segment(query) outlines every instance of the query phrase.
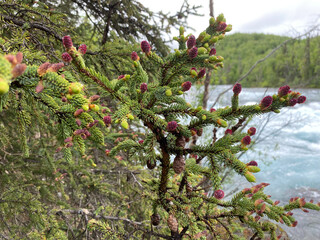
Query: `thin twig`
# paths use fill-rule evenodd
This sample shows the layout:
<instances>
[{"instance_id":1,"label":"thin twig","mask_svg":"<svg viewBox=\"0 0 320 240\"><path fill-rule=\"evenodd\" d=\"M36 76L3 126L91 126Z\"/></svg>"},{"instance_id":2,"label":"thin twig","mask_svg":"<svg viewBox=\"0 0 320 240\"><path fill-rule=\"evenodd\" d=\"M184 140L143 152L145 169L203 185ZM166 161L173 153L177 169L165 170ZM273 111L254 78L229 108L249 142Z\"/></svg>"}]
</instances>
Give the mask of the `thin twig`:
<instances>
[{"instance_id":1,"label":"thin twig","mask_svg":"<svg viewBox=\"0 0 320 240\"><path fill-rule=\"evenodd\" d=\"M246 73L242 76L235 82L239 83L240 82L248 76L254 69L259 63L263 62L276 52L279 49L286 44L291 41L293 41L307 35L316 30L319 26L320 25L316 25L308 31L294 38L291 38L285 41L280 44L275 48L268 54L263 58L260 59L254 63L248 71L247 73ZM215 101L211 107L212 108L214 107L219 100L221 96L223 96L226 92L230 91L233 87L234 86L231 86L225 90L218 95Z\"/></svg>"}]
</instances>

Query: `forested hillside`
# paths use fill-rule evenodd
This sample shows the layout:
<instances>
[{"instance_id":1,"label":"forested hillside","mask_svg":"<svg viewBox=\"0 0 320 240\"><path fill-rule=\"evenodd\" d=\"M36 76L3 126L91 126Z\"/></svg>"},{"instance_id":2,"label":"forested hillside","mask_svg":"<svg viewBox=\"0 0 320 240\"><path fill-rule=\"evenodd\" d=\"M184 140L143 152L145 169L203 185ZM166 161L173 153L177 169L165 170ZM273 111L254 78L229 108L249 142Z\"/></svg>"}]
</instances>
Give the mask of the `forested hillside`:
<instances>
[{"instance_id":1,"label":"forested hillside","mask_svg":"<svg viewBox=\"0 0 320 240\"><path fill-rule=\"evenodd\" d=\"M262 87L279 86L285 84L290 84L290 86L316 88L320 87L320 36L316 37L290 41L281 48L273 55L264 62L257 66L249 76L242 82L245 87ZM225 60L223 69L219 70L214 76L214 80L216 84L232 84L238 80L241 76L245 74L256 61L264 57L277 46L288 39L288 37L272 35L258 34L251 34L238 33L226 36L225 40L216 46L217 54L223 56Z\"/></svg>"}]
</instances>

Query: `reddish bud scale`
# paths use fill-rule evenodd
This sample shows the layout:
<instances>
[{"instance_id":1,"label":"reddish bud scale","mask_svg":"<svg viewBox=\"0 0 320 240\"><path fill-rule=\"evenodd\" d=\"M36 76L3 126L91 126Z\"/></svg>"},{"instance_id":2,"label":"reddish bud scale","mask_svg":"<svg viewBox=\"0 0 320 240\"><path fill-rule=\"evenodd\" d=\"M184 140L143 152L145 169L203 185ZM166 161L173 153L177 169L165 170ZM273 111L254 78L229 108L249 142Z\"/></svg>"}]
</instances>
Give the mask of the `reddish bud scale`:
<instances>
[{"instance_id":1,"label":"reddish bud scale","mask_svg":"<svg viewBox=\"0 0 320 240\"><path fill-rule=\"evenodd\" d=\"M247 193L251 193L251 189L250 188L246 188L242 190L242 193L246 194Z\"/></svg>"},{"instance_id":2,"label":"reddish bud scale","mask_svg":"<svg viewBox=\"0 0 320 240\"><path fill-rule=\"evenodd\" d=\"M142 41L140 47L141 45L141 49L144 53L148 54L151 50L151 46L150 45L147 41Z\"/></svg>"},{"instance_id":3,"label":"reddish bud scale","mask_svg":"<svg viewBox=\"0 0 320 240\"><path fill-rule=\"evenodd\" d=\"M206 73L205 68L204 68L200 70L197 77L199 79L203 78Z\"/></svg>"},{"instance_id":4,"label":"reddish bud scale","mask_svg":"<svg viewBox=\"0 0 320 240\"><path fill-rule=\"evenodd\" d=\"M215 55L216 55L216 49L214 48L212 48L209 53L210 56Z\"/></svg>"},{"instance_id":5,"label":"reddish bud scale","mask_svg":"<svg viewBox=\"0 0 320 240\"><path fill-rule=\"evenodd\" d=\"M48 69L47 71L50 72L48 71L53 72L58 72L63 66L64 68L64 63L60 62L60 63L51 64ZM62 75L61 76L62 78Z\"/></svg>"},{"instance_id":6,"label":"reddish bud scale","mask_svg":"<svg viewBox=\"0 0 320 240\"><path fill-rule=\"evenodd\" d=\"M77 119L76 120L76 124L79 126L81 126L81 120Z\"/></svg>"},{"instance_id":7,"label":"reddish bud scale","mask_svg":"<svg viewBox=\"0 0 320 240\"><path fill-rule=\"evenodd\" d=\"M110 125L112 121L111 116L107 115L109 116L104 116L103 120L106 126Z\"/></svg>"},{"instance_id":8,"label":"reddish bud scale","mask_svg":"<svg viewBox=\"0 0 320 240\"><path fill-rule=\"evenodd\" d=\"M72 137L69 137L65 139L64 142L67 143L72 141Z\"/></svg>"},{"instance_id":9,"label":"reddish bud scale","mask_svg":"<svg viewBox=\"0 0 320 240\"><path fill-rule=\"evenodd\" d=\"M84 110L83 109L79 109L75 111L74 114L75 117L80 115L80 114L84 112Z\"/></svg>"},{"instance_id":10,"label":"reddish bud scale","mask_svg":"<svg viewBox=\"0 0 320 240\"><path fill-rule=\"evenodd\" d=\"M131 59L134 61L138 61L140 59L137 53L136 52L132 52L131 55Z\"/></svg>"},{"instance_id":11,"label":"reddish bud scale","mask_svg":"<svg viewBox=\"0 0 320 240\"><path fill-rule=\"evenodd\" d=\"M90 97L90 101L92 102L96 101L101 97L98 95L94 95Z\"/></svg>"},{"instance_id":12,"label":"reddish bud scale","mask_svg":"<svg viewBox=\"0 0 320 240\"><path fill-rule=\"evenodd\" d=\"M16 56L12 55L13 54L9 54L4 56L6 60L10 62L12 66L14 66L18 63L17 62Z\"/></svg>"},{"instance_id":13,"label":"reddish bud scale","mask_svg":"<svg viewBox=\"0 0 320 240\"><path fill-rule=\"evenodd\" d=\"M240 83L236 83L233 87L233 91L235 95L239 95L242 89L242 87Z\"/></svg>"},{"instance_id":14,"label":"reddish bud scale","mask_svg":"<svg viewBox=\"0 0 320 240\"><path fill-rule=\"evenodd\" d=\"M13 77L14 78L15 78L22 75L26 69L27 67L27 65L25 64L17 64L13 69L11 73L12 73Z\"/></svg>"},{"instance_id":15,"label":"reddish bud scale","mask_svg":"<svg viewBox=\"0 0 320 240\"><path fill-rule=\"evenodd\" d=\"M250 136L246 136L242 138L244 139L241 140L241 143L245 145L249 145L251 143L251 139Z\"/></svg>"},{"instance_id":16,"label":"reddish bud scale","mask_svg":"<svg viewBox=\"0 0 320 240\"><path fill-rule=\"evenodd\" d=\"M193 84L189 81L188 81L186 82L185 82L181 84L182 90L182 91L186 91L190 90L190 89L192 85Z\"/></svg>"},{"instance_id":17,"label":"reddish bud scale","mask_svg":"<svg viewBox=\"0 0 320 240\"><path fill-rule=\"evenodd\" d=\"M250 162L246 164L249 166L258 166L257 162L255 161L250 161Z\"/></svg>"},{"instance_id":18,"label":"reddish bud scale","mask_svg":"<svg viewBox=\"0 0 320 240\"><path fill-rule=\"evenodd\" d=\"M62 60L65 62L71 62L72 61L72 57L68 54L70 53L64 52L61 56Z\"/></svg>"},{"instance_id":19,"label":"reddish bud scale","mask_svg":"<svg viewBox=\"0 0 320 240\"><path fill-rule=\"evenodd\" d=\"M124 78L126 76L124 75L119 75L117 79L119 80Z\"/></svg>"},{"instance_id":20,"label":"reddish bud scale","mask_svg":"<svg viewBox=\"0 0 320 240\"><path fill-rule=\"evenodd\" d=\"M62 147L58 147L55 152L60 152L62 149Z\"/></svg>"},{"instance_id":21,"label":"reddish bud scale","mask_svg":"<svg viewBox=\"0 0 320 240\"><path fill-rule=\"evenodd\" d=\"M91 133L86 129L84 129L84 134L88 137L92 136L91 135Z\"/></svg>"},{"instance_id":22,"label":"reddish bud scale","mask_svg":"<svg viewBox=\"0 0 320 240\"><path fill-rule=\"evenodd\" d=\"M63 44L66 49L70 49L73 45L72 40L70 36L64 36L62 39Z\"/></svg>"},{"instance_id":23,"label":"reddish bud scale","mask_svg":"<svg viewBox=\"0 0 320 240\"><path fill-rule=\"evenodd\" d=\"M230 129L228 129L225 131L225 135L229 134L232 135L232 130Z\"/></svg>"},{"instance_id":24,"label":"reddish bud scale","mask_svg":"<svg viewBox=\"0 0 320 240\"><path fill-rule=\"evenodd\" d=\"M305 102L306 101L306 97L304 96L300 96L297 101L298 104L301 104Z\"/></svg>"},{"instance_id":25,"label":"reddish bud scale","mask_svg":"<svg viewBox=\"0 0 320 240\"><path fill-rule=\"evenodd\" d=\"M214 197L220 200L221 199L224 197L224 191L220 189L218 191L217 189L214 193Z\"/></svg>"},{"instance_id":26,"label":"reddish bud scale","mask_svg":"<svg viewBox=\"0 0 320 240\"><path fill-rule=\"evenodd\" d=\"M298 99L294 98L292 99L290 99L288 104L290 105L288 106L294 106L298 103Z\"/></svg>"},{"instance_id":27,"label":"reddish bud scale","mask_svg":"<svg viewBox=\"0 0 320 240\"><path fill-rule=\"evenodd\" d=\"M147 83L142 83L140 86L141 93L143 93L147 91L148 87L147 88Z\"/></svg>"},{"instance_id":28,"label":"reddish bud scale","mask_svg":"<svg viewBox=\"0 0 320 240\"><path fill-rule=\"evenodd\" d=\"M273 100L272 96L267 96L263 98L261 102L260 101L261 110L264 110L271 106L271 105L273 101Z\"/></svg>"},{"instance_id":29,"label":"reddish bud scale","mask_svg":"<svg viewBox=\"0 0 320 240\"><path fill-rule=\"evenodd\" d=\"M47 70L51 65L49 62L46 62L42 64L38 67L37 71L40 76L44 75L45 74Z\"/></svg>"},{"instance_id":30,"label":"reddish bud scale","mask_svg":"<svg viewBox=\"0 0 320 240\"><path fill-rule=\"evenodd\" d=\"M227 25L225 22L220 22L216 29L216 31L224 31L226 29Z\"/></svg>"},{"instance_id":31,"label":"reddish bud scale","mask_svg":"<svg viewBox=\"0 0 320 240\"><path fill-rule=\"evenodd\" d=\"M79 52L83 55L86 53L87 49L87 48L86 44L81 44L78 49Z\"/></svg>"},{"instance_id":32,"label":"reddish bud scale","mask_svg":"<svg viewBox=\"0 0 320 240\"><path fill-rule=\"evenodd\" d=\"M84 130L82 129L79 129L75 130L73 134L75 135L79 135L84 133Z\"/></svg>"},{"instance_id":33,"label":"reddish bud scale","mask_svg":"<svg viewBox=\"0 0 320 240\"><path fill-rule=\"evenodd\" d=\"M194 47L190 49L188 53L189 57L192 59L196 58L198 54L198 48L196 47Z\"/></svg>"},{"instance_id":34,"label":"reddish bud scale","mask_svg":"<svg viewBox=\"0 0 320 240\"><path fill-rule=\"evenodd\" d=\"M280 97L284 96L288 94L290 90L290 87L287 85L280 87L278 91L278 96Z\"/></svg>"},{"instance_id":35,"label":"reddish bud scale","mask_svg":"<svg viewBox=\"0 0 320 240\"><path fill-rule=\"evenodd\" d=\"M194 35L192 35L188 38L187 42L187 46L189 50L190 49L193 48L196 44L196 40Z\"/></svg>"},{"instance_id":36,"label":"reddish bud scale","mask_svg":"<svg viewBox=\"0 0 320 240\"><path fill-rule=\"evenodd\" d=\"M255 135L256 131L256 128L254 127L252 127L248 129L247 133L251 136Z\"/></svg>"},{"instance_id":37,"label":"reddish bud scale","mask_svg":"<svg viewBox=\"0 0 320 240\"><path fill-rule=\"evenodd\" d=\"M167 129L167 130L171 132L177 130L175 129L179 126L178 125L176 121L170 121L172 122L168 122Z\"/></svg>"},{"instance_id":38,"label":"reddish bud scale","mask_svg":"<svg viewBox=\"0 0 320 240\"><path fill-rule=\"evenodd\" d=\"M21 64L23 59L23 53L22 52L18 52L15 57L16 59L17 64Z\"/></svg>"},{"instance_id":39,"label":"reddish bud scale","mask_svg":"<svg viewBox=\"0 0 320 240\"><path fill-rule=\"evenodd\" d=\"M211 113L216 111L216 109L215 108L211 108L210 111Z\"/></svg>"},{"instance_id":40,"label":"reddish bud scale","mask_svg":"<svg viewBox=\"0 0 320 240\"><path fill-rule=\"evenodd\" d=\"M144 142L144 140L139 140L138 142L139 144L143 144Z\"/></svg>"}]
</instances>

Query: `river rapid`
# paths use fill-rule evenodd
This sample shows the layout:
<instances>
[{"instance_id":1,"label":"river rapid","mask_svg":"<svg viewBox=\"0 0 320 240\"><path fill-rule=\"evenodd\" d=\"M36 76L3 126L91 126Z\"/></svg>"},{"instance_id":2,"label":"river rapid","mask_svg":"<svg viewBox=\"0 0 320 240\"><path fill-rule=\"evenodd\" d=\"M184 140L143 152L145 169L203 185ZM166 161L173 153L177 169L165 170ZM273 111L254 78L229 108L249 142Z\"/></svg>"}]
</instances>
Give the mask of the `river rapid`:
<instances>
[{"instance_id":1,"label":"river rapid","mask_svg":"<svg viewBox=\"0 0 320 240\"><path fill-rule=\"evenodd\" d=\"M257 128L257 134L251 139L256 142L252 150L246 152L240 159L244 162L248 162L252 160L257 161L261 171L255 175L257 178L257 183L266 182L271 184L265 188L265 192L271 195L273 200L280 200L283 204L289 201L290 197L305 197L306 201L313 200L320 203L320 89L293 89L300 92L307 97L307 101L303 104L297 104L296 106L283 109L280 114L270 113L255 117L249 124L248 127L253 126ZM320 239L320 212L310 211L309 213L305 213L300 210L295 210L294 215L298 223L297 227L291 228L281 225L293 240L307 240ZM258 103L264 96L276 94L278 89L254 88L243 88L239 98L240 105L246 105ZM227 194L237 188L240 190L246 187L250 187L250 183L235 175L232 181L226 184L224 188ZM219 86L211 87L208 107L212 106L219 94L230 86ZM186 100L194 105L198 101L195 96L199 96L203 92L203 88L193 89L186 95ZM232 90L230 90L221 98L215 106L215 108L224 107L231 104ZM200 140L204 143L212 136L212 128L205 128L205 137Z\"/></svg>"}]
</instances>

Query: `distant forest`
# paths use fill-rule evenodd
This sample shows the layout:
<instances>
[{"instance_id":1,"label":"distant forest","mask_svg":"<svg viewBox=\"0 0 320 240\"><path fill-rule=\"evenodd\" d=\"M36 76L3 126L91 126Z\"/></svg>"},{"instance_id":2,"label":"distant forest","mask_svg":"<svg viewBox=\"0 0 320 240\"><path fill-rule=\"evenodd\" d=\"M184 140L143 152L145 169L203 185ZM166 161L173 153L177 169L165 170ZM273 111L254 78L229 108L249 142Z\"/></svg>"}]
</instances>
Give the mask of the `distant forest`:
<instances>
[{"instance_id":1,"label":"distant forest","mask_svg":"<svg viewBox=\"0 0 320 240\"><path fill-rule=\"evenodd\" d=\"M246 87L274 87L288 84L293 87L320 88L320 35L312 38L308 37L304 39L291 41L286 44L264 62L258 65L248 77L242 81L242 85ZM227 36L216 47L217 51L217 55L223 56L225 60L223 69L219 69L216 74L213 74L213 79L215 84L234 84L241 76L245 74L256 61L266 56L270 51L289 38L283 36L260 34L251 34L238 33Z\"/></svg>"}]
</instances>

